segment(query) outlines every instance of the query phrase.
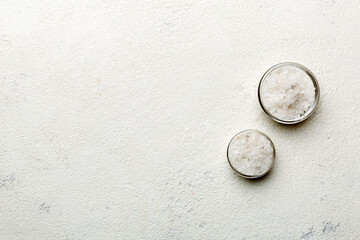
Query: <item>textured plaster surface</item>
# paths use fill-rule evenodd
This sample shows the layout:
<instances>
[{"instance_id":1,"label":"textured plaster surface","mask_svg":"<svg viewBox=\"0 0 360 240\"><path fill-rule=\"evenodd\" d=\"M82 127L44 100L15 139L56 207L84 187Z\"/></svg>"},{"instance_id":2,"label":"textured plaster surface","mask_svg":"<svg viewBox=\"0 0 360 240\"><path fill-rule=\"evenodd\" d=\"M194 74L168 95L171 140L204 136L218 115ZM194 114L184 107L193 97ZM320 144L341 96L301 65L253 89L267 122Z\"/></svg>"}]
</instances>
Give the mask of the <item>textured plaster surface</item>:
<instances>
[{"instance_id":1,"label":"textured plaster surface","mask_svg":"<svg viewBox=\"0 0 360 240\"><path fill-rule=\"evenodd\" d=\"M18 1L2 0L0 7L0 240L15 240L184 239L360 239L360 106L360 3L354 0L344 1L203 1L199 0L177 1ZM296 126L284 126L273 122L263 113L258 103L256 92L259 79L268 68L282 61L299 62L311 69L317 77L321 87L320 105L314 115L307 121ZM226 146L235 133L248 128L254 128L269 134L277 149L277 161L271 174L259 181L244 180L235 175L226 161Z\"/></svg>"}]
</instances>

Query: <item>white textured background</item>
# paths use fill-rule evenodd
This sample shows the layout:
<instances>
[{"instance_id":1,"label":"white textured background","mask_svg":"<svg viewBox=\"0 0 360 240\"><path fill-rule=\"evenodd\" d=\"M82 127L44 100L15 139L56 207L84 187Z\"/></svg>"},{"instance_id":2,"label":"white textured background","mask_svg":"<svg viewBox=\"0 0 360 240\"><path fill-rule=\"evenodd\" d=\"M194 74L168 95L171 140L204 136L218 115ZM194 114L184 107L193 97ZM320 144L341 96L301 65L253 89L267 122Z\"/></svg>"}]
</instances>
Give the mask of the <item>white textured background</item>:
<instances>
[{"instance_id":1,"label":"white textured background","mask_svg":"<svg viewBox=\"0 0 360 240\"><path fill-rule=\"evenodd\" d=\"M356 1L194 1L18 1L2 0L0 6L0 240L59 240L167 239L360 239L360 119L360 4ZM318 78L321 89L320 106L308 121L296 126L285 126L272 122L262 111L257 100L256 89L261 76L270 66L283 61L298 62L310 68ZM254 128L265 132L272 138L277 148L277 162L271 174L261 180L253 181L241 179L233 173L226 160L226 147L233 134L248 128Z\"/></svg>"}]
</instances>

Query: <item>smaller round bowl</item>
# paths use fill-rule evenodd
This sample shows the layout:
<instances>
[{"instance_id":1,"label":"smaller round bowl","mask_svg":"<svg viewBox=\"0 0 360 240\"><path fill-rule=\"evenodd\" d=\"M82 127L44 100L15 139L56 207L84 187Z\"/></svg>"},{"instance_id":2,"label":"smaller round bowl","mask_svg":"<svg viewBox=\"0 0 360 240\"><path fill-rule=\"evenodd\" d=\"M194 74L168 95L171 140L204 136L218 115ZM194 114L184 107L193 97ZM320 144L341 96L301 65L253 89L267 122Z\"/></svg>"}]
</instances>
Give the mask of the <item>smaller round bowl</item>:
<instances>
[{"instance_id":1,"label":"smaller round bowl","mask_svg":"<svg viewBox=\"0 0 360 240\"><path fill-rule=\"evenodd\" d=\"M309 118L314 111L319 101L320 95L320 88L317 80L313 73L308 69L302 65L298 64L299 63L287 62L283 62L285 63L280 63L276 65L275 65L265 72L265 73L262 77L259 83L258 90L258 98L260 105L266 114L273 120L279 123L286 124L296 124L301 122ZM275 70L284 67L291 67L296 68L301 70L308 75L312 82L314 86L315 90L315 97L313 102L309 109L304 113L301 117L289 120L290 119L281 119L277 117L270 113L263 102L261 94L262 94L262 87L268 76L271 72Z\"/></svg>"},{"instance_id":2,"label":"smaller round bowl","mask_svg":"<svg viewBox=\"0 0 360 240\"><path fill-rule=\"evenodd\" d=\"M233 137L230 141L227 148L227 158L228 162L231 167L236 173L242 177L249 179L256 179L262 177L268 173L272 168L275 162L276 154L275 146L274 145L271 139L264 133L260 131L252 129L248 129L240 132ZM273 157L270 165L263 171L258 174L254 175L252 175L246 174L237 169L232 163L232 161L229 156L229 151L231 143L232 143L237 136L245 134L249 134L247 133L254 133L259 134L265 137L270 143L270 145L273 150Z\"/></svg>"}]
</instances>

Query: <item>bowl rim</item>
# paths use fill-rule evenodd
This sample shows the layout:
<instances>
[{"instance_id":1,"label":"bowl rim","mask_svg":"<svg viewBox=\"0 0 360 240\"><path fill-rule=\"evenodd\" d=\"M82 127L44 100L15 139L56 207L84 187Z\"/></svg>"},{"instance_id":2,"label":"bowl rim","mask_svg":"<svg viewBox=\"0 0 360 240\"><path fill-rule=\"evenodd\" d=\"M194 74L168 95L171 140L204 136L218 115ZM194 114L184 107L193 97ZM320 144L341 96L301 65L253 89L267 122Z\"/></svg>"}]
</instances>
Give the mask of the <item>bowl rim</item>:
<instances>
[{"instance_id":1,"label":"bowl rim","mask_svg":"<svg viewBox=\"0 0 360 240\"><path fill-rule=\"evenodd\" d=\"M249 179L255 179L260 178L267 174L269 172L270 172L273 167L275 163L276 157L276 151L275 146L273 142L269 136L262 132L258 130L254 129L247 129L242 131L241 131L234 135L229 142L227 149L227 160L230 166L236 173L242 177ZM247 132L254 132L263 135L265 138L269 140L271 145L273 149L273 159L271 164L268 169L261 173L256 175L250 175L242 173L235 168L231 163L230 159L229 158L229 151L230 145L232 142L238 135L246 133Z\"/></svg>"},{"instance_id":2,"label":"bowl rim","mask_svg":"<svg viewBox=\"0 0 360 240\"><path fill-rule=\"evenodd\" d=\"M258 99L261 107L266 114L273 120L279 123L286 124L296 124L301 122L305 120L311 116L315 110L318 104L320 97L320 87L318 82L315 76L309 69L302 65L298 63L292 62L282 62L273 66L266 71L261 78L258 87ZM261 97L261 88L262 84L268 75L274 70L284 66L288 66L297 68L303 71L309 76L312 81L315 88L315 100L312 105L306 113L302 116L298 118L289 120L283 119L276 117L269 112L266 108L262 102Z\"/></svg>"}]
</instances>

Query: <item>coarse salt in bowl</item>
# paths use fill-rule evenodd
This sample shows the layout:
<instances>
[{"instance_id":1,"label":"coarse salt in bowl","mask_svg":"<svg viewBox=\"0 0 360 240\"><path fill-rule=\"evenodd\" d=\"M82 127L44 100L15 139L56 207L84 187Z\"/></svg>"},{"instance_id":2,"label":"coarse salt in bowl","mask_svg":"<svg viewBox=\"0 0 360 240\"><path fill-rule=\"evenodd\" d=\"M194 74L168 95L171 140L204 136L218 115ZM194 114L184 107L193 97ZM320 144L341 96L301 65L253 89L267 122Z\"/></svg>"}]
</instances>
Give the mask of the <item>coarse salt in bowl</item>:
<instances>
[{"instance_id":1,"label":"coarse salt in bowl","mask_svg":"<svg viewBox=\"0 0 360 240\"><path fill-rule=\"evenodd\" d=\"M258 94L260 104L266 114L270 116L274 120L280 123L287 124L295 124L303 121L309 117L314 111L319 100L320 92L319 85L313 73L308 69L300 64L287 62L278 64L269 69L264 75L259 83Z\"/></svg>"},{"instance_id":2,"label":"coarse salt in bowl","mask_svg":"<svg viewBox=\"0 0 360 240\"><path fill-rule=\"evenodd\" d=\"M232 138L228 146L227 155L228 161L233 170L243 177L248 178L258 178L263 176L270 171L274 163L276 154L274 145L270 138L265 134L259 131L250 129L251 130L246 130L239 133Z\"/></svg>"}]
</instances>

